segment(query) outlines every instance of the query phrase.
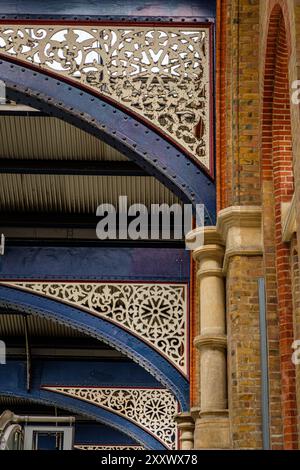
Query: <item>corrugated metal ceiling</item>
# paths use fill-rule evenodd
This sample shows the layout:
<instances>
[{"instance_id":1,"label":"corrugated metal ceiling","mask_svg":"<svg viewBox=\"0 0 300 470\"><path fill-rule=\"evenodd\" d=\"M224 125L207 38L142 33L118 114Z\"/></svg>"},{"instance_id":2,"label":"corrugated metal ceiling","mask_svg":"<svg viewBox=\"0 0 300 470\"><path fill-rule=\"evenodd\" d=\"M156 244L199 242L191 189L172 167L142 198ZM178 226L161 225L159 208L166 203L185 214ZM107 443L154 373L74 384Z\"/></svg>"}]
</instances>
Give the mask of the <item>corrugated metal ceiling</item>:
<instances>
[{"instance_id":1,"label":"corrugated metal ceiling","mask_svg":"<svg viewBox=\"0 0 300 470\"><path fill-rule=\"evenodd\" d=\"M179 201L172 193L153 177L102 176L52 175L32 175L0 174L0 211L32 212L78 214L86 213L95 215L97 206L102 203L111 203L118 207L118 197L122 195L128 195L128 205L137 202L144 204L148 207L152 203L162 203L166 201L170 203Z\"/></svg>"},{"instance_id":2,"label":"corrugated metal ceiling","mask_svg":"<svg viewBox=\"0 0 300 470\"><path fill-rule=\"evenodd\" d=\"M95 137L59 119L45 116L36 116L4 115L0 117L0 158L28 159L58 159L122 161L129 161L119 152Z\"/></svg>"},{"instance_id":3,"label":"corrugated metal ceiling","mask_svg":"<svg viewBox=\"0 0 300 470\"><path fill-rule=\"evenodd\" d=\"M29 337L38 337L49 336L54 338L65 337L83 337L86 336L76 330L67 327L58 323L35 316L28 316L27 319ZM17 336L24 336L24 320L22 315L10 314L0 314L0 337Z\"/></svg>"},{"instance_id":4,"label":"corrugated metal ceiling","mask_svg":"<svg viewBox=\"0 0 300 470\"><path fill-rule=\"evenodd\" d=\"M0 174L0 211L11 212L15 211L28 212L38 212L62 214L95 214L97 206L102 203L110 203L117 205L118 195L127 195L129 205L136 202L148 205L152 203L164 203L172 204L180 201L175 195L153 177L149 176L107 176L14 174ZM96 138L73 126L56 118L30 115L0 115L0 158L15 159L89 160L112 161L129 161L121 153Z\"/></svg>"}]
</instances>

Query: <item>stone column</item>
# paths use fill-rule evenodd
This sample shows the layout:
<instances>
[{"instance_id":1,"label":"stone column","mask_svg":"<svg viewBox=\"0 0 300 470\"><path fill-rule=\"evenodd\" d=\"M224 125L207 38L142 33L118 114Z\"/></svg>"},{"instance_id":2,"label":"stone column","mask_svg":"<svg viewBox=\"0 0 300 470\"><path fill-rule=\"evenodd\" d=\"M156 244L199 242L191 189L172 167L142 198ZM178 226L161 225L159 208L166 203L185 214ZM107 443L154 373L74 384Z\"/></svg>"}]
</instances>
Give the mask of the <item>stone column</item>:
<instances>
[{"instance_id":1,"label":"stone column","mask_svg":"<svg viewBox=\"0 0 300 470\"><path fill-rule=\"evenodd\" d=\"M227 340L226 335L225 302L224 283L222 266L223 262L224 250L221 239L218 235L215 228L209 227L204 230L204 242L194 248L193 257L198 263L199 292L200 298L200 335L194 339L194 344L200 351L200 377L201 389L200 412L196 418L194 439L196 449L218 448L222 449L230 447L229 424L227 405L227 375L226 356ZM193 234L197 237L197 229L188 235L188 239L192 239Z\"/></svg>"},{"instance_id":2,"label":"stone column","mask_svg":"<svg viewBox=\"0 0 300 470\"><path fill-rule=\"evenodd\" d=\"M177 423L179 432L180 446L180 450L192 450L194 447L194 430L195 426L193 418L190 413L180 413L174 418Z\"/></svg>"},{"instance_id":3,"label":"stone column","mask_svg":"<svg viewBox=\"0 0 300 470\"><path fill-rule=\"evenodd\" d=\"M254 448L261 448L261 390L260 335L258 290L258 278L264 276L261 222L261 208L254 206L233 206L220 211L218 215L217 231L226 246L223 264L223 271L226 275L227 321L228 353L227 357L229 400L228 406L229 410L232 447L241 449ZM249 417L251 412L251 421Z\"/></svg>"}]
</instances>

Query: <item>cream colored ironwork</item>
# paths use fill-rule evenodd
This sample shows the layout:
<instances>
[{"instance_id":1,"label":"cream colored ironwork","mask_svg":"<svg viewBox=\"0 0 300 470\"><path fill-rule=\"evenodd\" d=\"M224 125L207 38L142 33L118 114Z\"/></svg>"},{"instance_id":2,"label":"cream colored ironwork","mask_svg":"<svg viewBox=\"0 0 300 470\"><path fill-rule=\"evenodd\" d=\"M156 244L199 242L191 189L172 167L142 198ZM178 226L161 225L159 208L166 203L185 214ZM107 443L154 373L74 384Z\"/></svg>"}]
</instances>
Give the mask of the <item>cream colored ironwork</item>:
<instances>
[{"instance_id":1,"label":"cream colored ironwork","mask_svg":"<svg viewBox=\"0 0 300 470\"><path fill-rule=\"evenodd\" d=\"M136 424L159 439L168 449L176 449L177 437L177 427L174 418L178 410L178 404L171 392L165 389L151 388L115 388L93 387L82 388L78 387L62 387L48 386L43 389L73 397L88 402L122 416Z\"/></svg>"},{"instance_id":2,"label":"cream colored ironwork","mask_svg":"<svg viewBox=\"0 0 300 470\"><path fill-rule=\"evenodd\" d=\"M6 282L0 284L7 285L48 297L73 305L105 319L113 322L128 330L148 343L166 357L174 365L185 374L187 374L188 335L187 326L187 286L183 284L152 284L138 283L130 284L77 282L79 283L33 282Z\"/></svg>"},{"instance_id":3,"label":"cream colored ironwork","mask_svg":"<svg viewBox=\"0 0 300 470\"><path fill-rule=\"evenodd\" d=\"M143 26L55 25L29 25L5 25L0 28L0 53L29 62L41 68L58 74L90 87L133 111L149 121L178 143L181 147L200 161L209 170L209 143L210 139L209 120L211 86L210 81L210 38L209 29L204 27Z\"/></svg>"}]
</instances>

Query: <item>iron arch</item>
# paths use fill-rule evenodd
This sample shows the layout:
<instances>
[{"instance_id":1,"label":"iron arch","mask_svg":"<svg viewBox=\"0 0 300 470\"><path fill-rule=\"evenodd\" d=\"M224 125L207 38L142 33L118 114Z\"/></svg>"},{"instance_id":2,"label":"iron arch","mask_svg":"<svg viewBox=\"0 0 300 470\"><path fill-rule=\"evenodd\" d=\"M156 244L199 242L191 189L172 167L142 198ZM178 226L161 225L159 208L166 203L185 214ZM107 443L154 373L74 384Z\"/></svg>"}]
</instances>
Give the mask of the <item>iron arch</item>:
<instances>
[{"instance_id":1,"label":"iron arch","mask_svg":"<svg viewBox=\"0 0 300 470\"><path fill-rule=\"evenodd\" d=\"M74 398L56 394L45 390L32 390L29 395L26 391L18 390L10 390L6 388L1 383L0 388L0 396L12 397L32 402L49 406L58 407L72 413L80 414L118 430L130 437L147 449L156 450L166 450L165 446L153 436L148 433L134 423L108 410L79 400Z\"/></svg>"},{"instance_id":2,"label":"iron arch","mask_svg":"<svg viewBox=\"0 0 300 470\"><path fill-rule=\"evenodd\" d=\"M180 197L185 202L190 202L195 208L195 204L203 204L205 208L205 225L215 225L215 188L214 183L198 164L173 145L165 140L156 132L121 109L115 107L100 97L78 86L64 81L59 77L49 75L45 73L8 60L2 57L0 61L0 79L4 81L7 87L7 96L11 99L31 106L68 122L94 135L117 149L129 158L137 163L149 173L154 176Z\"/></svg>"},{"instance_id":3,"label":"iron arch","mask_svg":"<svg viewBox=\"0 0 300 470\"><path fill-rule=\"evenodd\" d=\"M173 393L178 400L183 411L187 410L189 405L189 386L188 382L177 369L170 364L165 358L137 337L114 324L99 317L94 316L78 308L73 307L48 298L26 292L13 288L4 286L0 286L0 306L8 310L16 311L39 316L49 319L68 326L100 340L108 344L136 362Z\"/></svg>"}]
</instances>

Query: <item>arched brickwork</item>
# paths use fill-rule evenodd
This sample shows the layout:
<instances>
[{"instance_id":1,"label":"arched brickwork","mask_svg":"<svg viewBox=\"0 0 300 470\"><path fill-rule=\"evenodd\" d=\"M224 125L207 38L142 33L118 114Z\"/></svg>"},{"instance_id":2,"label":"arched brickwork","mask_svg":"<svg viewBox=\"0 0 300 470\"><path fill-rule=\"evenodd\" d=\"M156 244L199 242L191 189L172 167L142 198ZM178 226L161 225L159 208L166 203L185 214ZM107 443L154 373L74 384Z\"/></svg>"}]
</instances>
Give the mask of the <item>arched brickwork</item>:
<instances>
[{"instance_id":1,"label":"arched brickwork","mask_svg":"<svg viewBox=\"0 0 300 470\"><path fill-rule=\"evenodd\" d=\"M297 439L295 368L291 360L291 346L294 337L293 330L293 309L290 262L290 249L288 245L282 242L282 204L290 201L294 192L293 175L292 138L289 81L289 60L291 49L290 32L288 28L287 11L282 9L282 2L270 2L272 8L269 15L268 30L265 49L262 116L262 160L261 164L264 222L264 232L265 272L267 287L267 302L269 349L270 383L271 439L272 448L278 448L282 446L287 449L297 449ZM281 408L278 399L279 392L281 396ZM282 433L283 438L281 443L278 436Z\"/></svg>"}]
</instances>

